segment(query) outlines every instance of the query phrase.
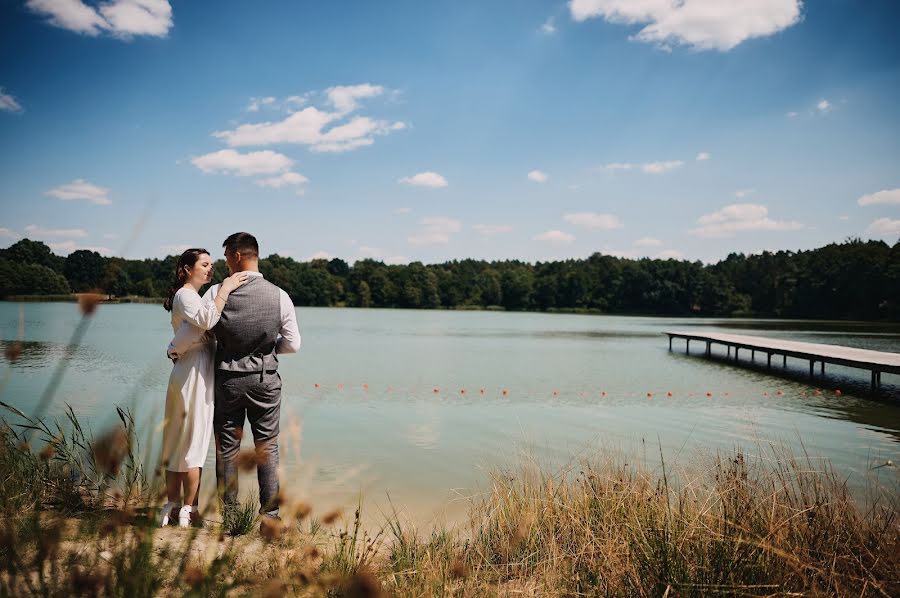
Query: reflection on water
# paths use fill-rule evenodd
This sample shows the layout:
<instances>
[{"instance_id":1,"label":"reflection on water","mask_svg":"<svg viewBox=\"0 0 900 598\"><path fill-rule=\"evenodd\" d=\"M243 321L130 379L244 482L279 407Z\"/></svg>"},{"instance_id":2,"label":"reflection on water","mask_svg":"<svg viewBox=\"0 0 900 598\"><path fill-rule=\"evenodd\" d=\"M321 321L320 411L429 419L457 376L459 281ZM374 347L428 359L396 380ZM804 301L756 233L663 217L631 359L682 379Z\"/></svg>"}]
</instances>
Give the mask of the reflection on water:
<instances>
[{"instance_id":1,"label":"reflection on water","mask_svg":"<svg viewBox=\"0 0 900 598\"><path fill-rule=\"evenodd\" d=\"M381 508L387 495L421 519L463 506L452 498L484 486L489 468L516 465L524 456L557 466L597 452L639 455L651 467L662 455L673 464L707 452L772 441L827 458L848 475L862 480L873 463L900 459L900 376L883 375L884 391L880 398L868 396L868 372L828 365L825 378L808 379L808 363L773 361L773 372L766 372L765 359L736 366L719 356L686 355L677 342L670 353L663 330L703 328L900 352L900 325L836 322L722 320L511 313L302 308L297 311L304 343L300 353L282 357L283 415L282 460L288 485L317 503L355 503L360 491ZM158 447L166 384L171 367L163 352L171 334L166 313L156 305L110 305L99 310L74 357L50 416L60 416L66 401L95 429L116 420L114 404L131 408L142 427L142 444L151 456ZM26 304L25 339L17 361L2 360L5 384L0 399L28 411L40 395L80 316L73 304ZM18 335L19 307L0 303L0 333L4 352ZM241 488L256 487L251 476Z\"/></svg>"}]
</instances>

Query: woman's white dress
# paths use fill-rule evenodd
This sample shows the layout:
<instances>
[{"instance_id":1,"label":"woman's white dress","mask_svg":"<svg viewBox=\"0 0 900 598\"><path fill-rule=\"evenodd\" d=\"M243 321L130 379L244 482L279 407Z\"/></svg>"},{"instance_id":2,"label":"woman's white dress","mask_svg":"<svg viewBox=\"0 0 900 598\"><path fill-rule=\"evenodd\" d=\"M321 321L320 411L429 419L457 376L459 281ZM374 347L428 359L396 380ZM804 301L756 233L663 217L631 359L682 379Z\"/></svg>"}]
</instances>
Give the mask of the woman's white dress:
<instances>
[{"instance_id":1,"label":"woman's white dress","mask_svg":"<svg viewBox=\"0 0 900 598\"><path fill-rule=\"evenodd\" d=\"M213 302L204 301L194 290L183 288L178 290L173 300L172 319L173 332L177 333L182 326L188 326L194 341L187 350L183 352L176 362L170 375L167 391L163 435L162 465L169 471L184 472L191 468L202 467L206 460L212 433L214 404L214 370L215 338L210 331L219 320L220 315Z\"/></svg>"}]
</instances>

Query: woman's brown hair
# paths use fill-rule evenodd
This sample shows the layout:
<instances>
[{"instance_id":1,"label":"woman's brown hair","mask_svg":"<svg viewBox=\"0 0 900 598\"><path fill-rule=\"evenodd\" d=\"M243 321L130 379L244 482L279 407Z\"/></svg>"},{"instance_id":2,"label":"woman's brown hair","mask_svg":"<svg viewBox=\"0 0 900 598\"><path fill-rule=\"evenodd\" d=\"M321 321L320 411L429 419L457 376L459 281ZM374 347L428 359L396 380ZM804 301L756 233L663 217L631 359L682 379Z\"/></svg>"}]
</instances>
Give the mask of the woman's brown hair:
<instances>
[{"instance_id":1,"label":"woman's brown hair","mask_svg":"<svg viewBox=\"0 0 900 598\"><path fill-rule=\"evenodd\" d=\"M209 253L206 249L200 248L191 248L184 251L178 259L176 264L175 275L175 281L168 291L166 299L163 306L166 311L172 311L174 298L178 290L183 287L189 277L188 270L195 265L200 255Z\"/></svg>"}]
</instances>

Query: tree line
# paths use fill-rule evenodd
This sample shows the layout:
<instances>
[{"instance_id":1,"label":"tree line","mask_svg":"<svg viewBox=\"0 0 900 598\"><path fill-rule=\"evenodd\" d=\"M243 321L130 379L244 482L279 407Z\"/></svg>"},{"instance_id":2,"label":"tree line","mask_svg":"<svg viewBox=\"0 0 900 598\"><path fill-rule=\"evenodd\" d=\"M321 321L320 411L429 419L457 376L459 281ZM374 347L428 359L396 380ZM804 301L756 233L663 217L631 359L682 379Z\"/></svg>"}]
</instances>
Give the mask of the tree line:
<instances>
[{"instance_id":1,"label":"tree line","mask_svg":"<svg viewBox=\"0 0 900 598\"><path fill-rule=\"evenodd\" d=\"M545 262L455 260L439 264L388 265L370 258L350 264L339 258L301 262L275 254L260 260L260 272L288 293L296 305L439 309L491 309L633 314L889 320L900 320L900 241L891 246L881 241L848 240L809 251L782 251L748 255L734 253L715 264L669 259L627 259L596 253L585 259ZM176 258L133 260L103 256L94 251L78 250L64 257L53 254L45 243L24 239L0 251L0 298L21 295L55 295L99 290L114 296L163 297L173 281ZM215 264L216 281L228 274L223 260Z\"/></svg>"}]
</instances>

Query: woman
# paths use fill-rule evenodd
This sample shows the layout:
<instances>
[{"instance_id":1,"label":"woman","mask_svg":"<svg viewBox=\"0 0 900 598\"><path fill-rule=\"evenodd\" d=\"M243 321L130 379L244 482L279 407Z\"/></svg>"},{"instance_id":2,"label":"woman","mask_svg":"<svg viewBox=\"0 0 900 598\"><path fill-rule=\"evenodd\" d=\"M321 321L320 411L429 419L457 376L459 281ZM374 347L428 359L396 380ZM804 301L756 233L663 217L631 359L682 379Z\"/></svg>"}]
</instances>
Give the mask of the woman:
<instances>
[{"instance_id":1,"label":"woman","mask_svg":"<svg viewBox=\"0 0 900 598\"><path fill-rule=\"evenodd\" d=\"M176 359L168 384L163 433L162 463L166 470L167 502L160 513L160 526L168 525L176 509L179 526L188 527L196 516L201 472L208 452L213 422L214 398L214 366L215 340L210 331L216 324L231 292L245 283L247 279L246 273L237 273L225 279L213 301L201 299L199 290L212 280L213 263L208 251L200 248L192 248L185 251L177 261L175 282L169 292L163 308L173 313L171 319L173 330L177 333L180 327L187 326L195 337L194 343Z\"/></svg>"}]
</instances>

